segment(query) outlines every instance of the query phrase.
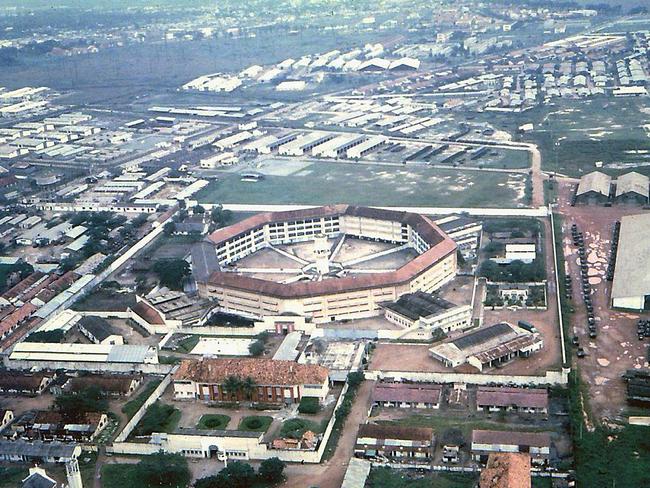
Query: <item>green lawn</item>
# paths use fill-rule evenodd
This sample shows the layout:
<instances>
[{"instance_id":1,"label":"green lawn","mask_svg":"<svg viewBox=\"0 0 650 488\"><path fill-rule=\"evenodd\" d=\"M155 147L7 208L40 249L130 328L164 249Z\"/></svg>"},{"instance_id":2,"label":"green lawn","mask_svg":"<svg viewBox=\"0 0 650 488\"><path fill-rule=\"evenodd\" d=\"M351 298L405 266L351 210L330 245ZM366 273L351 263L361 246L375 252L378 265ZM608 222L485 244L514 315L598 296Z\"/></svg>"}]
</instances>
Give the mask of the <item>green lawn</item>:
<instances>
[{"instance_id":1,"label":"green lawn","mask_svg":"<svg viewBox=\"0 0 650 488\"><path fill-rule=\"evenodd\" d=\"M475 488L478 478L478 474L452 473L444 473L430 474L423 476L408 472L408 470L398 470L383 467L372 469L366 483L366 488L468 488Z\"/></svg>"},{"instance_id":2,"label":"green lawn","mask_svg":"<svg viewBox=\"0 0 650 488\"><path fill-rule=\"evenodd\" d=\"M313 205L339 203L358 205L466 207L517 207L526 206L523 197L526 175L488 172L435 169L425 166L414 165L406 167L382 166L364 164L324 163L312 163L301 169L285 176L271 175L256 183L240 181L239 173L229 172L221 173L218 181L213 181L196 195L197 200L203 203L280 204L302 204ZM283 160L276 160L273 164L284 165Z\"/></svg>"},{"instance_id":3,"label":"green lawn","mask_svg":"<svg viewBox=\"0 0 650 488\"><path fill-rule=\"evenodd\" d=\"M197 425L197 429L216 430L224 430L227 426L231 419L228 415L212 414L206 414L201 417Z\"/></svg>"},{"instance_id":4,"label":"green lawn","mask_svg":"<svg viewBox=\"0 0 650 488\"><path fill-rule=\"evenodd\" d=\"M155 432L163 432L170 433L175 430L181 417L181 411L170 405L158 401L149 407L144 415L134 430L135 435L149 435Z\"/></svg>"},{"instance_id":5,"label":"green lawn","mask_svg":"<svg viewBox=\"0 0 650 488\"><path fill-rule=\"evenodd\" d=\"M273 418L269 416L248 416L243 418L242 418L238 426L238 430L245 431L260 432L264 432L268 429L272 422Z\"/></svg>"},{"instance_id":6,"label":"green lawn","mask_svg":"<svg viewBox=\"0 0 650 488\"><path fill-rule=\"evenodd\" d=\"M280 432L280 437L287 437L296 439L300 439L305 431L311 431L315 433L319 433L323 430L320 424L310 420L299 418L292 418L294 419L289 419L283 422Z\"/></svg>"},{"instance_id":7,"label":"green lawn","mask_svg":"<svg viewBox=\"0 0 650 488\"><path fill-rule=\"evenodd\" d=\"M202 337L198 335L192 335L187 338L182 340L178 342L177 352L184 353L190 353L198 343Z\"/></svg>"},{"instance_id":8,"label":"green lawn","mask_svg":"<svg viewBox=\"0 0 650 488\"><path fill-rule=\"evenodd\" d=\"M29 468L26 466L21 466L10 465L6 466L0 466L0 488L14 488L17 486L21 486L21 481L26 478L29 472Z\"/></svg>"},{"instance_id":9,"label":"green lawn","mask_svg":"<svg viewBox=\"0 0 650 488\"><path fill-rule=\"evenodd\" d=\"M122 408L122 412L130 419L140 408L151 395L156 388L161 382L161 380L154 380L147 383L142 391L132 400L126 403Z\"/></svg>"}]
</instances>

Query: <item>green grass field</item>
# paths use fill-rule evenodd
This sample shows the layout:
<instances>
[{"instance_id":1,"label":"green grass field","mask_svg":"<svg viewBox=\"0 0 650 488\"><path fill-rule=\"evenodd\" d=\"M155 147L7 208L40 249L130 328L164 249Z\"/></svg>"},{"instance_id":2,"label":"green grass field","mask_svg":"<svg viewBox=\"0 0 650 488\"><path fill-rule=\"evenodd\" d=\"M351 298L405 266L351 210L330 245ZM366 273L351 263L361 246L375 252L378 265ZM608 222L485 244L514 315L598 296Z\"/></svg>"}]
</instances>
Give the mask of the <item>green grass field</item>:
<instances>
[{"instance_id":1,"label":"green grass field","mask_svg":"<svg viewBox=\"0 0 650 488\"><path fill-rule=\"evenodd\" d=\"M533 131L525 135L524 139L537 143L542 153L544 171L555 171L572 176L579 176L596 169L594 162L600 161L604 163L601 170L614 176L633 170L650 175L650 132L644 129L643 125L648 124L650 117L650 106L645 98L597 98L589 101L574 100L558 101L550 105L534 109L518 116L518 122L531 121L535 127ZM633 167L644 162L647 166Z\"/></svg>"},{"instance_id":2,"label":"green grass field","mask_svg":"<svg viewBox=\"0 0 650 488\"><path fill-rule=\"evenodd\" d=\"M197 429L214 430L222 430L226 429L231 419L228 415L212 414L206 414L201 417L197 425Z\"/></svg>"},{"instance_id":3,"label":"green grass field","mask_svg":"<svg viewBox=\"0 0 650 488\"><path fill-rule=\"evenodd\" d=\"M245 431L258 432L265 432L269 427L273 421L273 418L269 416L249 416L241 419L237 430Z\"/></svg>"},{"instance_id":4,"label":"green grass field","mask_svg":"<svg viewBox=\"0 0 650 488\"><path fill-rule=\"evenodd\" d=\"M279 204L300 204L313 205L339 203L359 205L467 207L525 207L523 191L526 176L522 174L434 169L426 166L414 166L405 167L334 163L313 163L282 177L277 172L256 183L240 181L239 173L225 172L221 174L218 181L213 182L196 195L197 201L204 203ZM277 160L274 164L282 165L283 161Z\"/></svg>"},{"instance_id":5,"label":"green grass field","mask_svg":"<svg viewBox=\"0 0 650 488\"><path fill-rule=\"evenodd\" d=\"M148 397L152 394L155 389L161 382L160 380L154 380L145 385L144 390L143 388L134 399L128 402L123 406L122 411L129 419L135 414L144 403Z\"/></svg>"}]
</instances>

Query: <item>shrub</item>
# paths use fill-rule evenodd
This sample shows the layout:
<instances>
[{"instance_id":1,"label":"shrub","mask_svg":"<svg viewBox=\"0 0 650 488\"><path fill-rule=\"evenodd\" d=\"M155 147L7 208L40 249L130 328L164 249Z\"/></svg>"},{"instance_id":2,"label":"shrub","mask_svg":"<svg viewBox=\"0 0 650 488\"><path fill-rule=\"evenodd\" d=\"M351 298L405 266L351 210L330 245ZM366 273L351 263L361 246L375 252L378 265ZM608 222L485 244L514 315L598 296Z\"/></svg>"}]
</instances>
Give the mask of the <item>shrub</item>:
<instances>
[{"instance_id":1,"label":"shrub","mask_svg":"<svg viewBox=\"0 0 650 488\"><path fill-rule=\"evenodd\" d=\"M320 409L320 404L318 398L312 397L302 397L298 409L299 412L305 414L316 414Z\"/></svg>"}]
</instances>

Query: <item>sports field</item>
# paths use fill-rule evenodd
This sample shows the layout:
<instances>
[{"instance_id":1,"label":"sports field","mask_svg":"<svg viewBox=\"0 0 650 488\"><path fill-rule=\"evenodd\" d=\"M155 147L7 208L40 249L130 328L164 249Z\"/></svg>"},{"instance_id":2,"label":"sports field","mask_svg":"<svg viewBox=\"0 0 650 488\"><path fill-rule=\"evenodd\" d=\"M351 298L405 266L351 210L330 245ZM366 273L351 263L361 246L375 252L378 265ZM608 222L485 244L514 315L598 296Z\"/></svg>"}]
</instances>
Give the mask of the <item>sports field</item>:
<instances>
[{"instance_id":1,"label":"sports field","mask_svg":"<svg viewBox=\"0 0 650 488\"><path fill-rule=\"evenodd\" d=\"M306 162L278 160L271 160L255 170L266 175L263 180L256 182L241 182L239 172L222 172L217 181L213 182L195 196L200 203L281 204L306 204L310 205L340 203L360 205L465 207L525 207L525 174L436 169L425 166L384 166L360 164Z\"/></svg>"}]
</instances>

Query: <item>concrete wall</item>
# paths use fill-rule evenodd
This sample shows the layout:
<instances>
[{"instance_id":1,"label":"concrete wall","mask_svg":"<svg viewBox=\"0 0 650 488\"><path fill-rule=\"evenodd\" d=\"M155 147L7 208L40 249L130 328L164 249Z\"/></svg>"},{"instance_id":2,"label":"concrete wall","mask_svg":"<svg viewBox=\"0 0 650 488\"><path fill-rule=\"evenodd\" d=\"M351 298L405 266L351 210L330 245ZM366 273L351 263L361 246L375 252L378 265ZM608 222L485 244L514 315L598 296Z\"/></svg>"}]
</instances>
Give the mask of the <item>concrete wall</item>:
<instances>
[{"instance_id":1,"label":"concrete wall","mask_svg":"<svg viewBox=\"0 0 650 488\"><path fill-rule=\"evenodd\" d=\"M118 454L129 454L138 455L151 454L161 451L173 453L180 453L191 450L205 453L209 452L209 446L216 446L221 451L234 450L246 452L246 459L261 460L276 457L285 462L292 462L319 463L324 453L336 420L334 415L330 418L318 450L289 450L271 449L259 439L255 439L232 436L196 436L179 433L168 434L161 444L147 444L124 442L130 433L140 420L146 411L147 407L154 403L164 391L171 380L171 374L161 384L129 422L125 428L118 436L112 446L107 446L107 452ZM348 389L347 382L337 401L334 411L340 406Z\"/></svg>"},{"instance_id":2,"label":"concrete wall","mask_svg":"<svg viewBox=\"0 0 650 488\"><path fill-rule=\"evenodd\" d=\"M564 385L568 384L568 370L564 371L548 371L543 375L535 376L513 375L474 374L447 372L415 372L383 371L365 371L365 379L376 380L390 378L396 381L431 382L438 383L463 383L481 385L495 384L524 386L531 385Z\"/></svg>"},{"instance_id":3,"label":"concrete wall","mask_svg":"<svg viewBox=\"0 0 650 488\"><path fill-rule=\"evenodd\" d=\"M20 370L55 370L59 369L95 372L134 373L151 374L169 374L173 366L164 364L100 362L66 361L51 361L11 360L6 355L4 359L4 364L7 369Z\"/></svg>"},{"instance_id":4,"label":"concrete wall","mask_svg":"<svg viewBox=\"0 0 650 488\"><path fill-rule=\"evenodd\" d=\"M171 382L172 380L172 374L168 374L147 399L139 410L134 415L125 426L123 430L119 433L115 440L116 444L125 441L146 412L149 406L153 405L162 395Z\"/></svg>"}]
</instances>

